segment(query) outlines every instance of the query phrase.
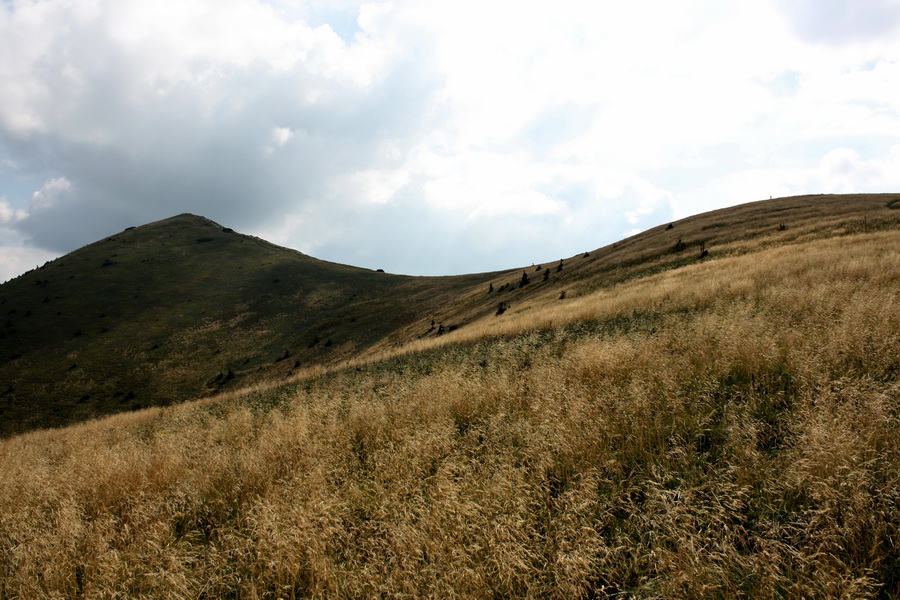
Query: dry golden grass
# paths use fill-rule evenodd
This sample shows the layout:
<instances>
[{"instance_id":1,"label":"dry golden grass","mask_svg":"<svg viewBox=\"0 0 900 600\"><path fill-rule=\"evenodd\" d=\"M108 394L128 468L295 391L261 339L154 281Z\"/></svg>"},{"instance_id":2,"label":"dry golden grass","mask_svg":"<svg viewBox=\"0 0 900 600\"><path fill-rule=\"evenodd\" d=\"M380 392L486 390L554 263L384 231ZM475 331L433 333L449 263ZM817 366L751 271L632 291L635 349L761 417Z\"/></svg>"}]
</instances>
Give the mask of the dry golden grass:
<instances>
[{"instance_id":1,"label":"dry golden grass","mask_svg":"<svg viewBox=\"0 0 900 600\"><path fill-rule=\"evenodd\" d=\"M249 390L192 404L127 414L62 430L31 433L0 442L0 598L897 598L900 578L900 232L880 231L757 249L597 290L566 301L539 298L425 345L340 371L308 374L287 386Z\"/></svg>"},{"instance_id":2,"label":"dry golden grass","mask_svg":"<svg viewBox=\"0 0 900 600\"><path fill-rule=\"evenodd\" d=\"M410 342L428 337L429 319L466 330L475 322L494 315L500 302L519 311L524 306L540 306L542 314L564 292L571 299L664 271L681 268L698 263L700 244L705 244L711 259L739 256L768 249L837 237L883 231L896 231L900 226L900 194L865 194L861 195L822 195L782 198L746 204L687 218L669 225L664 224L600 249L564 259L564 269L558 272L556 260L541 265L549 275L547 282L534 268L527 270L533 283L523 287L518 286L523 269L516 269L491 275L465 294L446 295L440 309L435 312L425 311L421 318L398 328L388 336L364 351L365 355L373 359L405 353L410 350L443 345L447 340L430 338L424 345ZM416 302L415 298L398 298L397 303ZM476 339L477 333L461 333L465 339ZM517 325L507 327L508 331L519 332ZM494 293L485 293L489 284L493 286ZM676 251L676 242L681 242L682 250Z\"/></svg>"}]
</instances>

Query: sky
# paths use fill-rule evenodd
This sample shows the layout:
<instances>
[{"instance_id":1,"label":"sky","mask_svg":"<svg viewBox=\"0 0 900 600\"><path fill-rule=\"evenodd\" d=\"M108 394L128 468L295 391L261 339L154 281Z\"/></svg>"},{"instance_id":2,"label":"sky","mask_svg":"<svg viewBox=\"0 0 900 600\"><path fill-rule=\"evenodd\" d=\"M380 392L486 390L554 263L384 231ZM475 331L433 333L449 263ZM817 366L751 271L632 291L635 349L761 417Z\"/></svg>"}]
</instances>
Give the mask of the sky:
<instances>
[{"instance_id":1,"label":"sky","mask_svg":"<svg viewBox=\"0 0 900 600\"><path fill-rule=\"evenodd\" d=\"M325 260L412 275L443 275L489 271L555 261L687 216L771 197L806 193L900 192L900 0L670 0L532 2L488 0L358 2L337 0L0 0L0 282L124 229L188 212Z\"/></svg>"}]
</instances>

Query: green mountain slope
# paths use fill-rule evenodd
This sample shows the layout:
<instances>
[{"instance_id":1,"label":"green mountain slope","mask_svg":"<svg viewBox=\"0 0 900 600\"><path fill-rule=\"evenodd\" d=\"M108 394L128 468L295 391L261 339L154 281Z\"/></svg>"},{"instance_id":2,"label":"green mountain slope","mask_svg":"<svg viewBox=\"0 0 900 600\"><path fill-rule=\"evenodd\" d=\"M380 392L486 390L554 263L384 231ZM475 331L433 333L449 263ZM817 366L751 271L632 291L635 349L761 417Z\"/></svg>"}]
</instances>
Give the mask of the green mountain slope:
<instances>
[{"instance_id":1,"label":"green mountain slope","mask_svg":"<svg viewBox=\"0 0 900 600\"><path fill-rule=\"evenodd\" d=\"M0 435L37 427L56 426L112 412L180 401L260 378L271 378L311 364L330 364L349 357L411 321L428 314L448 294L455 295L486 276L427 278L399 276L325 262L233 231L204 218L188 214L124 231L85 247L0 286L0 417Z\"/></svg>"}]
</instances>

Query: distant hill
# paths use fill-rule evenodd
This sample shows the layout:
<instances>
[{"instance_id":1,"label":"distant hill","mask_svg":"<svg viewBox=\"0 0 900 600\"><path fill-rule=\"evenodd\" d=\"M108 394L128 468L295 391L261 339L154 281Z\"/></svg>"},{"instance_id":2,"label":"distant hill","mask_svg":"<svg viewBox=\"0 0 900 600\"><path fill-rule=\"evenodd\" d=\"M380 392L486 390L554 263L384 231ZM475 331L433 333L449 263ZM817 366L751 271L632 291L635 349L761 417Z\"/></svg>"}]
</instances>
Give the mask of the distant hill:
<instances>
[{"instance_id":1,"label":"distant hill","mask_svg":"<svg viewBox=\"0 0 900 600\"><path fill-rule=\"evenodd\" d=\"M603 287L696 262L739 253L763 243L782 244L896 225L900 217L900 195L856 195L852 196L808 196L751 203L664 224L617 243L568 258L542 257L550 262L499 272L447 277L415 277L395 275L326 262L232 230L199 216L186 214L122 231L44 265L0 286L0 437L37 428L60 426L112 413L179 402L258 382L284 378L307 366L338 365L466 328L475 323L493 323L512 307L576 297Z\"/></svg>"}]
</instances>

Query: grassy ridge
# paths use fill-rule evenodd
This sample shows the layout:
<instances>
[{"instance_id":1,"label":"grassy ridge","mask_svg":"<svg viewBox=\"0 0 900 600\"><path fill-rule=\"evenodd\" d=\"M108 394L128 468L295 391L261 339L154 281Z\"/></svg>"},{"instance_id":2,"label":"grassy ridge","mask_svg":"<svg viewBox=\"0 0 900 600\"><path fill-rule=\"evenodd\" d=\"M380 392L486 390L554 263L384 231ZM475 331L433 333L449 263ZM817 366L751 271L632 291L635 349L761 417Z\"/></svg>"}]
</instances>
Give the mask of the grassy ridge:
<instances>
[{"instance_id":1,"label":"grassy ridge","mask_svg":"<svg viewBox=\"0 0 900 600\"><path fill-rule=\"evenodd\" d=\"M35 432L0 442L0 597L334 598L381 597L685 598L896 597L900 582L900 436L900 232L886 225L881 231L798 234L786 243L761 239L703 261L609 284L602 274L582 277L583 289L563 303L548 289L435 341L419 340L398 353L391 347L352 368L304 376L289 385L248 389L189 404L145 410L57 431Z\"/></svg>"}]
</instances>

